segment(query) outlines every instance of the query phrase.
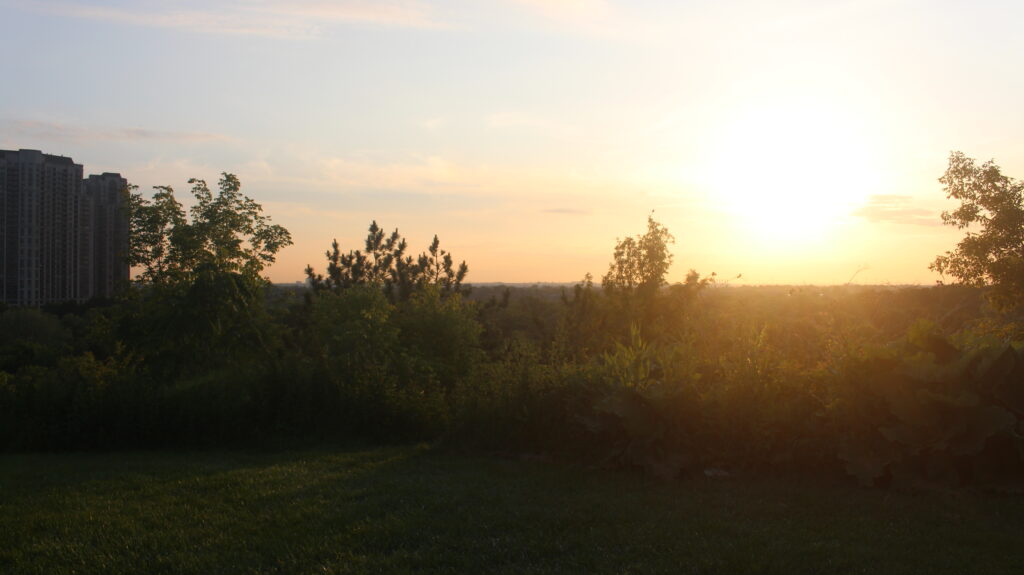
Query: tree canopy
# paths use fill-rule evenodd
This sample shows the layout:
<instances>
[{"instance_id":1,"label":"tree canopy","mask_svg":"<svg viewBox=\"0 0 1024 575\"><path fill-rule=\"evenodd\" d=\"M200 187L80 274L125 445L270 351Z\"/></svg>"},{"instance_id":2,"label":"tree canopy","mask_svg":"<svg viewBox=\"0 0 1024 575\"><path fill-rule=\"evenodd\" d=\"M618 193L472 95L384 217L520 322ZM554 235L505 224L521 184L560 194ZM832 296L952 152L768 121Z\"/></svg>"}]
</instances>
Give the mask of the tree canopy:
<instances>
[{"instance_id":1,"label":"tree canopy","mask_svg":"<svg viewBox=\"0 0 1024 575\"><path fill-rule=\"evenodd\" d=\"M993 302L1002 307L1016 307L1024 291L1024 183L1002 174L1000 167L990 160L980 165L960 152L952 152L946 172L939 180L943 184L947 197L962 202L956 210L942 212L943 223L968 231L955 249L937 257L929 267L943 275L949 275L964 283L979 286L993 286Z\"/></svg>"},{"instance_id":2,"label":"tree canopy","mask_svg":"<svg viewBox=\"0 0 1024 575\"><path fill-rule=\"evenodd\" d=\"M316 273L310 264L306 269L306 274L314 289L339 291L357 285L375 285L381 287L389 299L403 301L409 298L416 289L428 285L436 285L443 296L464 291L462 284L468 272L468 267L464 260L456 267L451 253L440 248L440 242L436 234L427 251L415 258L406 254L407 243L396 228L389 236L374 220L369 227L365 243L365 251L353 250L342 254L337 240L332 241L332 249L326 252L328 263L326 275Z\"/></svg>"},{"instance_id":3,"label":"tree canopy","mask_svg":"<svg viewBox=\"0 0 1024 575\"><path fill-rule=\"evenodd\" d=\"M188 216L170 186L157 186L151 201L134 191L130 194L129 205L130 246L128 263L143 269L137 280L148 283L165 283L180 280L193 280L201 268L240 274L252 278L258 278L266 266L272 264L278 251L292 243L290 233L284 227L271 223L270 218L262 214L262 206L240 192L241 184L235 174L223 173L215 195L203 179L189 179L195 201Z\"/></svg>"},{"instance_id":4,"label":"tree canopy","mask_svg":"<svg viewBox=\"0 0 1024 575\"><path fill-rule=\"evenodd\" d=\"M666 284L666 275L672 263L673 256L668 247L676 241L668 229L655 220L652 213L648 218L648 226L645 234L618 240L613 253L613 258L608 271L602 278L602 286L609 290L628 290L639 289L645 291L654 290Z\"/></svg>"}]
</instances>

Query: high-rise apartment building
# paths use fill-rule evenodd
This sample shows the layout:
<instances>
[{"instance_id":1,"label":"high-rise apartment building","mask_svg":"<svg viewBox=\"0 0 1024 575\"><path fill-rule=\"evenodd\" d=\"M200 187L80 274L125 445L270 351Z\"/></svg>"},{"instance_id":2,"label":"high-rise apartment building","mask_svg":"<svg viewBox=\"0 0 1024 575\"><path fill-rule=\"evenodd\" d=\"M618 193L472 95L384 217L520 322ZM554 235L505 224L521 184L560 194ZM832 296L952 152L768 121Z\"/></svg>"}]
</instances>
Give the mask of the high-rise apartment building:
<instances>
[{"instance_id":1,"label":"high-rise apartment building","mask_svg":"<svg viewBox=\"0 0 1024 575\"><path fill-rule=\"evenodd\" d=\"M84 189L91 212L92 234L92 257L90 267L93 275L92 282L92 297L108 298L114 295L117 287L130 278L130 267L124 257L127 253L129 236L128 222L124 202L128 181L117 173L104 173L100 175L90 175L84 182Z\"/></svg>"},{"instance_id":2,"label":"high-rise apartment building","mask_svg":"<svg viewBox=\"0 0 1024 575\"><path fill-rule=\"evenodd\" d=\"M82 302L95 297L111 297L120 282L129 279L129 270L123 259L128 243L127 217L122 204L126 182L120 175L108 173L83 180L83 167L66 157L44 154L40 151L23 149L16 151L0 150L0 301L10 305L33 306L70 301Z\"/></svg>"}]
</instances>

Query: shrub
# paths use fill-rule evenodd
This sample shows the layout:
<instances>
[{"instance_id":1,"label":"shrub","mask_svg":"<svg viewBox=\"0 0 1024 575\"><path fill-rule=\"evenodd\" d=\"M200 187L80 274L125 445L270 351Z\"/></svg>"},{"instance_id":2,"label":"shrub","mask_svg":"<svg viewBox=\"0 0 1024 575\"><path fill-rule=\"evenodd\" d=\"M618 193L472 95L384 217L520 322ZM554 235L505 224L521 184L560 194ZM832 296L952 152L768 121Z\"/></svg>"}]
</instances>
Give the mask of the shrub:
<instances>
[{"instance_id":1,"label":"shrub","mask_svg":"<svg viewBox=\"0 0 1024 575\"><path fill-rule=\"evenodd\" d=\"M1021 416L1024 412L1024 354L1008 344L989 341L959 348L937 333L933 326L924 324L917 326L900 345L871 348L854 360L834 383L829 411L838 437L838 454L849 472L866 486L889 479L904 485L939 483L949 485L995 481L999 476L1021 476L1024 450Z\"/></svg>"}]
</instances>

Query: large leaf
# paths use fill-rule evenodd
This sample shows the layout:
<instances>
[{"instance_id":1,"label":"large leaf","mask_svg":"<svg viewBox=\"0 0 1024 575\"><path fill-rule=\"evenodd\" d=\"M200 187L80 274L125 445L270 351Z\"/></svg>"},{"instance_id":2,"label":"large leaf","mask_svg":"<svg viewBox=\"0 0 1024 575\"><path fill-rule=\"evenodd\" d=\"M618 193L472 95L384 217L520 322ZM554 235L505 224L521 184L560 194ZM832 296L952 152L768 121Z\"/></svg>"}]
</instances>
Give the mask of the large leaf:
<instances>
[{"instance_id":1,"label":"large leaf","mask_svg":"<svg viewBox=\"0 0 1024 575\"><path fill-rule=\"evenodd\" d=\"M673 452L667 454L663 453L651 454L646 459L644 467L646 472L652 476L658 479L669 481L677 478L683 470L690 466L692 462L690 457L680 452Z\"/></svg>"},{"instance_id":2,"label":"large leaf","mask_svg":"<svg viewBox=\"0 0 1024 575\"><path fill-rule=\"evenodd\" d=\"M883 389L883 394L890 412L898 421L913 427L919 427L923 428L934 427L939 424L938 415L925 391L917 381L904 379L895 381Z\"/></svg>"},{"instance_id":3,"label":"large leaf","mask_svg":"<svg viewBox=\"0 0 1024 575\"><path fill-rule=\"evenodd\" d=\"M949 443L949 452L955 455L972 455L980 452L988 439L999 432L1012 430L1018 419L1011 413L1001 407L989 405L962 412L960 422L964 428L962 433L951 439Z\"/></svg>"},{"instance_id":4,"label":"large leaf","mask_svg":"<svg viewBox=\"0 0 1024 575\"><path fill-rule=\"evenodd\" d=\"M844 466L847 472L856 477L861 484L867 487L873 486L876 480L884 476L889 466L901 459L900 451L890 444L882 444L857 439L842 447L839 452L839 456L844 462Z\"/></svg>"},{"instance_id":5,"label":"large leaf","mask_svg":"<svg viewBox=\"0 0 1024 575\"><path fill-rule=\"evenodd\" d=\"M922 426L900 423L895 425L880 427L879 432L887 439L904 447L910 455L915 455L923 451L940 449L944 449L948 442L955 434L955 430L935 425Z\"/></svg>"},{"instance_id":6,"label":"large leaf","mask_svg":"<svg viewBox=\"0 0 1024 575\"><path fill-rule=\"evenodd\" d=\"M977 371L977 381L979 389L991 391L997 388L1007 380L1019 364L1017 354L1011 346L1005 345L990 357L983 360Z\"/></svg>"},{"instance_id":7,"label":"large leaf","mask_svg":"<svg viewBox=\"0 0 1024 575\"><path fill-rule=\"evenodd\" d=\"M1020 417L1024 417L1024 362L1018 359L1015 363L1012 370L1003 377L997 380L994 385L992 391L993 396L1006 407L1014 412Z\"/></svg>"},{"instance_id":8,"label":"large leaf","mask_svg":"<svg viewBox=\"0 0 1024 575\"><path fill-rule=\"evenodd\" d=\"M616 416L628 438L635 440L653 440L661 437L664 432L664 427L647 400L638 393L632 390L620 390L605 397L595 405L595 411Z\"/></svg>"}]
</instances>

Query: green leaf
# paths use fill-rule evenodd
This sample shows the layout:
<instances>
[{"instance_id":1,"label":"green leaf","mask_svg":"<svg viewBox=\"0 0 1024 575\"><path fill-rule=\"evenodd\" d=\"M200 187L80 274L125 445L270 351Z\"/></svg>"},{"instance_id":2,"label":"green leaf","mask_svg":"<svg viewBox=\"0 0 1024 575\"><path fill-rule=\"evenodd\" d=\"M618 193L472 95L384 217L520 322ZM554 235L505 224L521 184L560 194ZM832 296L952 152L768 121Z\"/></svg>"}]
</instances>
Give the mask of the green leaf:
<instances>
[{"instance_id":1,"label":"green leaf","mask_svg":"<svg viewBox=\"0 0 1024 575\"><path fill-rule=\"evenodd\" d=\"M856 439L839 449L839 458L843 460L846 471L857 478L861 485L868 487L873 486L876 480L884 476L888 467L892 464L901 460L901 456L898 449L890 445L871 445L863 439Z\"/></svg>"},{"instance_id":2,"label":"green leaf","mask_svg":"<svg viewBox=\"0 0 1024 575\"><path fill-rule=\"evenodd\" d=\"M1001 407L988 405L960 413L964 431L949 441L949 452L955 455L972 455L980 452L989 438L1002 431L1012 430L1018 419L1014 415Z\"/></svg>"}]
</instances>

